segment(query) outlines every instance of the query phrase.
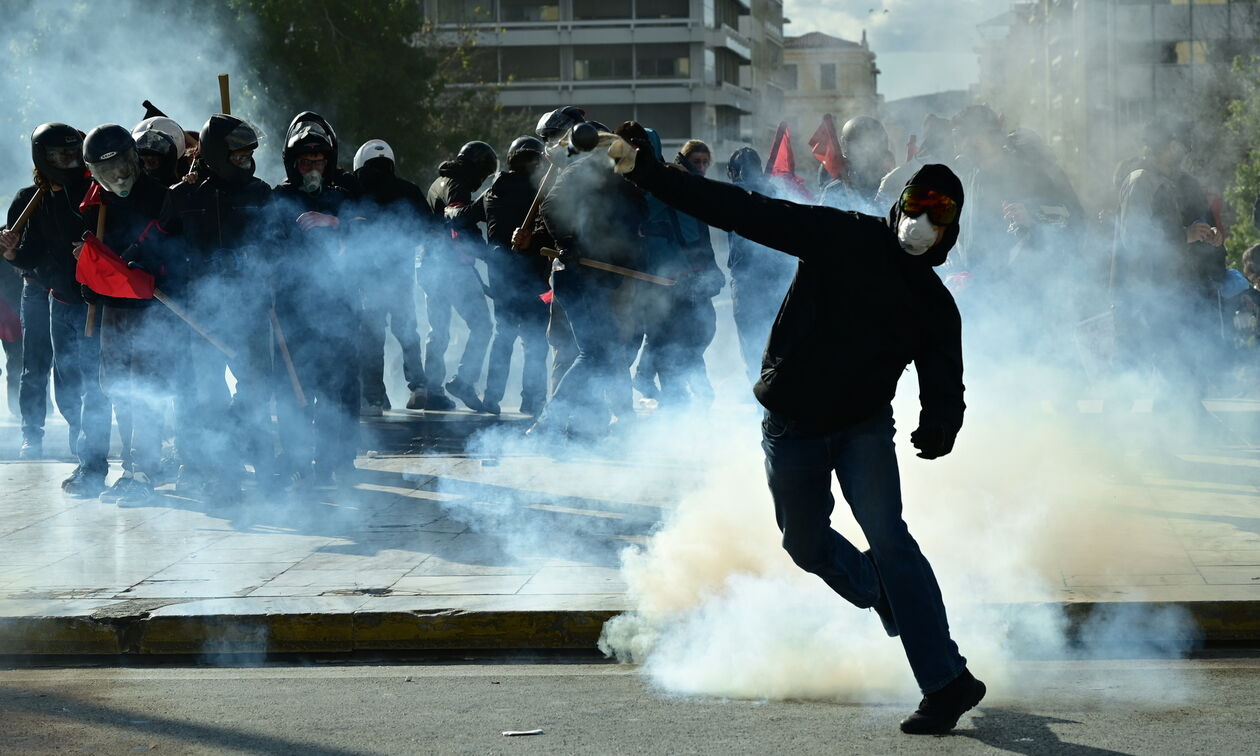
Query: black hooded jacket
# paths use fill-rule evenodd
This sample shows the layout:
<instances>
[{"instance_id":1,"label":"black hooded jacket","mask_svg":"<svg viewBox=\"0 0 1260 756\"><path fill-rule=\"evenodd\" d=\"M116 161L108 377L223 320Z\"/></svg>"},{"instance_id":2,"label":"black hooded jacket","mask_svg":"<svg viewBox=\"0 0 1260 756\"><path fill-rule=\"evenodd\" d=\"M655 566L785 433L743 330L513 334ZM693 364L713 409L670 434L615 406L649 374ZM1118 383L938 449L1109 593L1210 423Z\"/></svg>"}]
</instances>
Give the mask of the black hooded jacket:
<instances>
[{"instance_id":1,"label":"black hooded jacket","mask_svg":"<svg viewBox=\"0 0 1260 756\"><path fill-rule=\"evenodd\" d=\"M158 180L142 172L137 177L135 184L126 199L101 189L100 196L106 208L106 212L103 242L112 250L128 259L136 259L151 273L158 277L157 284L162 287L162 266L143 259L143 254L135 250L128 254L133 245L140 245L151 233L161 233L150 226L157 222L164 204L168 188ZM95 233L101 205L95 205L84 208L82 230ZM147 305L152 300L125 299L102 297L102 301L112 307L135 307Z\"/></svg>"},{"instance_id":2,"label":"black hooded jacket","mask_svg":"<svg viewBox=\"0 0 1260 756\"><path fill-rule=\"evenodd\" d=\"M753 390L761 405L805 430L824 434L867 420L892 402L900 376L912 361L916 366L920 382L921 426L937 426L952 434L962 426L963 407L961 318L951 296L932 267L942 264L958 236L957 224L948 227L941 242L917 258L902 251L895 230L901 212L895 205L887 218L774 199L733 186L673 170L642 156L628 178L674 207L707 223L800 258L796 276L781 306L764 353L760 379ZM935 180L943 166L925 166L909 183Z\"/></svg>"},{"instance_id":3,"label":"black hooded jacket","mask_svg":"<svg viewBox=\"0 0 1260 756\"><path fill-rule=\"evenodd\" d=\"M78 304L83 302L79 285L75 277L76 260L73 254L74 245L82 239L83 223L79 208L90 182L85 176L82 181L47 194L30 218L15 252L16 257L10 262L18 268L32 272L35 281L52 291L55 298L65 303ZM14 206L24 208L36 192L34 185L21 190L15 198Z\"/></svg>"},{"instance_id":4,"label":"black hooded jacket","mask_svg":"<svg viewBox=\"0 0 1260 756\"><path fill-rule=\"evenodd\" d=\"M366 218L368 227L380 231L380 236L369 232L365 252L371 253L373 258L365 262L373 274L394 278L405 276L414 279L415 251L429 222L429 213L424 194L416 184L396 175L392 161L378 156L352 174L362 192L355 204L356 212Z\"/></svg>"},{"instance_id":5,"label":"black hooded jacket","mask_svg":"<svg viewBox=\"0 0 1260 756\"><path fill-rule=\"evenodd\" d=\"M485 175L461 160L454 160L443 163L439 168L439 177L431 184L426 197L432 220L438 226L456 242L460 255L452 255L453 250L438 248L434 254L426 254L426 261L450 263L455 261L471 265L473 257L482 255L484 251L481 234L475 225L480 213L464 212L453 218L447 218L446 211L448 207L470 208L474 203L472 195L485 179Z\"/></svg>"}]
</instances>

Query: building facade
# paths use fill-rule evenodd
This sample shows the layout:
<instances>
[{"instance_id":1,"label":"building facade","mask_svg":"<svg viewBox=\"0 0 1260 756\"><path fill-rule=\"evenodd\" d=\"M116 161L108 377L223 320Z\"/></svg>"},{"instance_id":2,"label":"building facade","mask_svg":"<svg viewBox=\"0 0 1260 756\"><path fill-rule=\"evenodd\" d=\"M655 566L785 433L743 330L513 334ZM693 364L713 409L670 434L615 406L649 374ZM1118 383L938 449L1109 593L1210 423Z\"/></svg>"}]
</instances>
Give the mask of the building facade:
<instances>
[{"instance_id":1,"label":"building facade","mask_svg":"<svg viewBox=\"0 0 1260 756\"><path fill-rule=\"evenodd\" d=\"M877 78L880 73L875 63L876 55L870 49L864 32L861 42L849 41L818 32L813 32L799 36L789 36L784 41L784 117L794 133L807 140L821 122L823 114L832 113L838 129L848 119L860 115L879 117L881 99L877 91Z\"/></svg>"},{"instance_id":2,"label":"building facade","mask_svg":"<svg viewBox=\"0 0 1260 756\"><path fill-rule=\"evenodd\" d=\"M426 16L442 31L463 30L474 35L477 42L469 70L473 80L497 83L502 106L534 118L555 107L573 104L586 109L590 117L613 127L625 120L638 120L661 134L668 157L687 138L700 138L710 143L717 159L752 139L758 109L778 103L774 74L775 48L782 46L782 9L781 0L426 0Z\"/></svg>"},{"instance_id":3,"label":"building facade","mask_svg":"<svg viewBox=\"0 0 1260 756\"><path fill-rule=\"evenodd\" d=\"M1260 53L1260 5L1250 0L1039 0L1012 4L1008 13L981 25L980 77L975 96L1004 115L1008 127L1027 126L1041 133L1083 195L1094 203L1106 203L1114 189L1111 170L1122 160L1137 153L1144 123L1156 118L1193 118L1208 111L1219 87L1228 82L1228 70L1236 55ZM1205 165L1202 179L1219 182L1210 165ZM1210 158L1200 149L1198 159Z\"/></svg>"}]
</instances>

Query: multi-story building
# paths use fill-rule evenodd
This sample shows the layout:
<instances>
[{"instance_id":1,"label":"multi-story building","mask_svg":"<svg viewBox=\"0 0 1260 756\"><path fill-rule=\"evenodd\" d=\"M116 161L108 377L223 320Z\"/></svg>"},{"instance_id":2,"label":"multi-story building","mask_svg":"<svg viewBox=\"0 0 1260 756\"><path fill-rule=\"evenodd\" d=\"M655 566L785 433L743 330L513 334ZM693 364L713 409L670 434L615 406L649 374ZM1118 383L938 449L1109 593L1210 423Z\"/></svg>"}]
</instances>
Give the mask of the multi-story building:
<instances>
[{"instance_id":1,"label":"multi-story building","mask_svg":"<svg viewBox=\"0 0 1260 756\"><path fill-rule=\"evenodd\" d=\"M790 36L784 39L784 116L795 134L807 139L821 122L823 114L833 114L837 128L853 116L866 115L878 117L881 99L877 91L877 78L880 73L875 63L876 54L870 50L864 31L860 43L842 39L818 32L813 32L798 36Z\"/></svg>"},{"instance_id":2,"label":"multi-story building","mask_svg":"<svg viewBox=\"0 0 1260 756\"><path fill-rule=\"evenodd\" d=\"M1250 0L1038 0L1014 3L1006 14L981 25L980 78L975 97L1002 113L1010 127L1029 126L1043 136L1084 195L1091 201L1105 202L1113 192L1111 169L1121 160L1137 152L1143 124L1154 118L1190 118L1209 113L1214 90L1229 78L1225 75L1235 55L1260 52L1260 5ZM1223 115L1215 111L1211 116L1218 128ZM1220 175L1201 178L1219 182Z\"/></svg>"},{"instance_id":3,"label":"multi-story building","mask_svg":"<svg viewBox=\"0 0 1260 756\"><path fill-rule=\"evenodd\" d=\"M476 36L471 72L476 80L497 83L502 106L535 116L556 107L571 104L586 108L590 116L612 127L632 118L659 131L668 155L689 137L707 140L719 159L752 138L758 105L773 107L778 101L771 68L777 59L774 48L782 43L782 8L780 0L425 0L426 16L442 31L464 30Z\"/></svg>"}]
</instances>

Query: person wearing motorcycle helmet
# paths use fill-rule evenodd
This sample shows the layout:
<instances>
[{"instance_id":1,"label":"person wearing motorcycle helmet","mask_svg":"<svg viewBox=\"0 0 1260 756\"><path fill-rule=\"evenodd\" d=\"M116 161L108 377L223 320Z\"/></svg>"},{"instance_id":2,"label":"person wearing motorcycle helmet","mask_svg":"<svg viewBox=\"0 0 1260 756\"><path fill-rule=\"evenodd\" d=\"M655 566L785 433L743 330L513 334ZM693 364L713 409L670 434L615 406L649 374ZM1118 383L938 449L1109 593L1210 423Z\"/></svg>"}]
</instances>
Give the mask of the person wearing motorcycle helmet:
<instances>
[{"instance_id":1,"label":"person wearing motorcycle helmet","mask_svg":"<svg viewBox=\"0 0 1260 756\"><path fill-rule=\"evenodd\" d=\"M546 335L549 307L539 297L549 289L550 260L540 255L513 251L511 242L513 231L522 225L537 193L545 168L545 149L542 141L531 136L521 136L512 142L507 151L508 170L499 174L482 198L490 248L486 256L490 296L494 302L494 337L490 348L483 404L488 412L498 414L505 393L513 348L519 337L523 350L521 401L520 412L535 417L546 400L548 345Z\"/></svg>"},{"instance_id":2,"label":"person wearing motorcycle helmet","mask_svg":"<svg viewBox=\"0 0 1260 756\"><path fill-rule=\"evenodd\" d=\"M34 129L31 140L34 183L17 191L7 216L11 226L40 188L47 193L20 236L7 229L0 231L0 248L6 261L19 270L24 278L21 305L23 369L19 384L19 404L22 421L21 459L43 458L43 440L47 409L48 380L55 363L51 333L51 317L55 305L59 310L82 301L75 276L74 247L81 237L79 206L89 185L82 159L82 134L77 129L62 123L45 123ZM55 385L56 405L69 426L69 447L74 452L82 431L81 393L72 375L60 376ZM83 495L94 495L90 479L75 482ZM68 353L56 365L58 370L69 363ZM81 316L77 330L84 330Z\"/></svg>"},{"instance_id":3,"label":"person wearing motorcycle helmet","mask_svg":"<svg viewBox=\"0 0 1260 756\"><path fill-rule=\"evenodd\" d=\"M283 152L286 179L274 188L283 239L274 261L275 311L309 404L305 408L297 406L292 392L276 393L278 427L283 448L281 474L294 482L312 475L319 485L347 485L353 479L359 397L357 350L362 266L342 252L342 207L351 198L334 176L337 155L335 134L326 120L309 110L294 118L286 134Z\"/></svg>"},{"instance_id":4,"label":"person wearing motorcycle helmet","mask_svg":"<svg viewBox=\"0 0 1260 756\"><path fill-rule=\"evenodd\" d=\"M566 106L543 114L537 123L535 133L549 145L554 143L562 137L576 124L586 122L586 111L575 106Z\"/></svg>"},{"instance_id":5,"label":"person wearing motorcycle helmet","mask_svg":"<svg viewBox=\"0 0 1260 756\"><path fill-rule=\"evenodd\" d=\"M177 427L181 465L176 487L183 495L207 500L233 501L239 498L245 462L253 463L256 477L266 480L274 470L274 447L266 404L270 396L270 362L269 297L257 279L266 280L273 241L272 189L254 174L258 132L243 120L227 114L214 114L203 126L192 178L170 187L157 225L140 241L141 255L147 268L164 270L163 291L184 305L198 322L215 324L215 334L237 354L230 360L207 340L191 336L181 346L188 351L178 357L183 371L178 380ZM230 393L224 375L229 365L237 383L235 395Z\"/></svg>"},{"instance_id":6,"label":"person wearing motorcycle helmet","mask_svg":"<svg viewBox=\"0 0 1260 756\"><path fill-rule=\"evenodd\" d=\"M145 172L168 185L178 181L184 174L180 172L181 163L185 153L185 133L173 119L165 117L153 117L140 122L131 130Z\"/></svg>"},{"instance_id":7,"label":"person wearing motorcycle helmet","mask_svg":"<svg viewBox=\"0 0 1260 756\"><path fill-rule=\"evenodd\" d=\"M367 262L368 274L378 294L364 298L361 332L362 351L360 376L362 400L361 415L377 416L389 405L384 382L384 354L387 325L400 344L404 375L409 391L406 409L423 410L427 399L427 381L422 360L423 349L418 332L415 305L415 244L424 235L428 212L423 192L417 185L397 175L393 149L383 140L373 139L364 143L355 154L353 161L354 175L362 190L360 204L371 228L391 229L373 249L374 258Z\"/></svg>"},{"instance_id":8,"label":"person wearing motorcycle helmet","mask_svg":"<svg viewBox=\"0 0 1260 756\"><path fill-rule=\"evenodd\" d=\"M880 121L872 117L863 115L848 120L843 126L839 135L839 143L845 163L845 173L838 178L827 183L822 192L820 203L843 210L852 210L868 214L879 214L883 209L874 204L881 179L896 166L890 148L886 129Z\"/></svg>"},{"instance_id":9,"label":"person wearing motorcycle helmet","mask_svg":"<svg viewBox=\"0 0 1260 756\"><path fill-rule=\"evenodd\" d=\"M497 170L498 160L493 148L485 142L475 141L464 144L454 158L441 164L438 177L430 186L427 196L432 221L445 231L422 251L419 281L426 294L426 308L430 326L426 338L425 364L429 385L426 409L450 410L456 407L447 394L454 396L476 413L485 409L474 388L480 377L491 334L491 320L482 282L473 262L485 253L484 241L476 224L473 195L487 178ZM446 382L445 352L449 343L452 310L463 319L470 332L455 376Z\"/></svg>"},{"instance_id":10,"label":"person wearing motorcycle helmet","mask_svg":"<svg viewBox=\"0 0 1260 756\"><path fill-rule=\"evenodd\" d=\"M114 409L122 445L123 475L107 490L100 494L102 500L115 503L140 504L152 497L154 484L160 472L164 405L171 387L169 351L178 333L172 314L149 299L114 298L101 291L95 298L101 305L100 348L100 384ZM100 189L96 194L98 202L86 203L83 208L83 231L96 233L100 213L105 210L103 243L120 254L129 264L160 278L162 270L145 262L139 240L156 224L165 201L169 181L160 180L143 171L135 139L124 127L104 124L90 131L84 141L84 159ZM155 136L160 146L172 147L169 135L154 129L141 132L141 139ZM174 166L174 150L169 148L164 156L169 168Z\"/></svg>"}]
</instances>

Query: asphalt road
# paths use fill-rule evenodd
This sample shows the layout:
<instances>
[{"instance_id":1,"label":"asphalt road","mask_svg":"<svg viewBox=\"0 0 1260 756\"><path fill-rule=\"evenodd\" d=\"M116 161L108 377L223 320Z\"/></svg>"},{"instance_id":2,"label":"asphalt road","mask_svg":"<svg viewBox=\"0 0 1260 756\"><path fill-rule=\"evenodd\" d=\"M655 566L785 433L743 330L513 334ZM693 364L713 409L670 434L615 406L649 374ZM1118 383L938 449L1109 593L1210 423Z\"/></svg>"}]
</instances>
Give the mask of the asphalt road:
<instances>
[{"instance_id":1,"label":"asphalt road","mask_svg":"<svg viewBox=\"0 0 1260 756\"><path fill-rule=\"evenodd\" d=\"M604 664L564 662L506 664L493 660L415 664L320 663L242 668L195 666L0 669L0 754L51 753L302 754L306 755L490 753L515 754L742 754L1003 753L1090 756L1105 754L1252 754L1260 751L1260 728L1255 701L1260 700L1260 652L1224 652L1189 661L1028 662L1020 666L1037 693L1024 699L1011 690L962 720L955 735L939 738L902 736L896 725L915 702L862 705L822 702L738 701L670 696L654 689L634 668ZM505 738L501 731L539 729L544 734ZM1169 681L1189 692L1179 700Z\"/></svg>"}]
</instances>

